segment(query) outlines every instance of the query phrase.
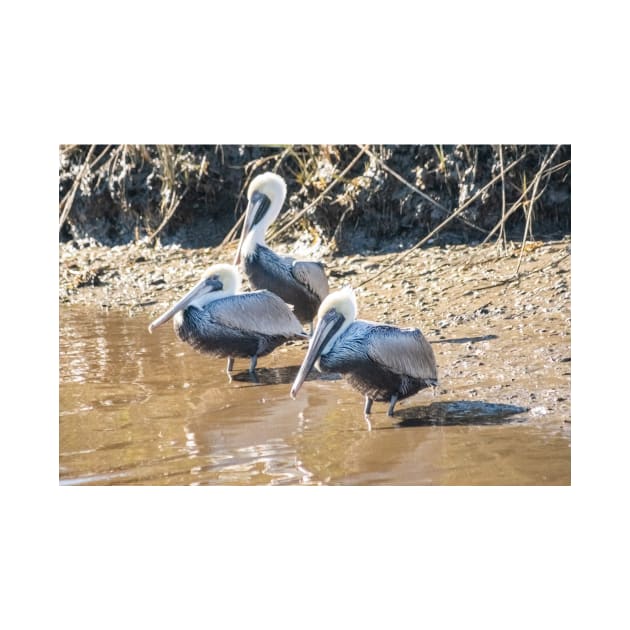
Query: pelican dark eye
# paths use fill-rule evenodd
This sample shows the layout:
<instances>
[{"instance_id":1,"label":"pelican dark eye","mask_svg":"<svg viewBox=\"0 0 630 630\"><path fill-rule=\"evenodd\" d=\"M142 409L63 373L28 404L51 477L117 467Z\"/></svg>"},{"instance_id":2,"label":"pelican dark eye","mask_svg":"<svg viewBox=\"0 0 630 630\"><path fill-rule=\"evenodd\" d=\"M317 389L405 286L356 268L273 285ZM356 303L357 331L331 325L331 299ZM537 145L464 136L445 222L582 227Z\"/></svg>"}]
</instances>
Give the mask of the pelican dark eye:
<instances>
[{"instance_id":1,"label":"pelican dark eye","mask_svg":"<svg viewBox=\"0 0 630 630\"><path fill-rule=\"evenodd\" d=\"M223 289L223 284L217 275L213 275L206 278L205 285L214 291Z\"/></svg>"}]
</instances>

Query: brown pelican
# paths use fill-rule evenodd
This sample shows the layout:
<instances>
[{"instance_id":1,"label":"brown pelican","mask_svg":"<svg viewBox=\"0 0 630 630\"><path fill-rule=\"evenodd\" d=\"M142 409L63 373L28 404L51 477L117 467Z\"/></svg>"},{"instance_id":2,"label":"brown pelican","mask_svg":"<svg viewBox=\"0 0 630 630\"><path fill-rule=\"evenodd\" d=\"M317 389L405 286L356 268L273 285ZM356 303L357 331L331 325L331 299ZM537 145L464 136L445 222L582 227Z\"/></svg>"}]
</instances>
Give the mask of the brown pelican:
<instances>
[{"instance_id":1,"label":"brown pelican","mask_svg":"<svg viewBox=\"0 0 630 630\"><path fill-rule=\"evenodd\" d=\"M197 350L219 357L228 357L227 372L232 370L234 357L251 357L249 372L254 374L257 358L268 354L278 346L290 339L307 337L298 321L289 308L277 295L265 290L248 293L238 293L240 286L240 277L235 266L223 264L216 264L209 268L201 281L173 306L149 325L149 332L175 316L174 329L181 340L187 342Z\"/></svg>"},{"instance_id":2,"label":"brown pelican","mask_svg":"<svg viewBox=\"0 0 630 630\"><path fill-rule=\"evenodd\" d=\"M242 262L242 268L253 289L266 289L280 296L286 303L293 305L295 315L301 323L310 322L312 332L312 321L322 300L328 295L329 289L323 265L319 262L305 261L298 261L290 257L279 256L265 245L265 232L278 215L286 197L286 185L284 179L276 174L269 172L257 176L250 184L248 190L248 204L240 239L234 262L238 265Z\"/></svg>"},{"instance_id":3,"label":"brown pelican","mask_svg":"<svg viewBox=\"0 0 630 630\"><path fill-rule=\"evenodd\" d=\"M351 385L365 395L365 415L369 414L373 401L390 401L388 415L392 417L397 400L411 396L425 387L437 385L437 370L433 350L419 329L398 327L356 319L356 301L352 288L346 287L329 295L321 304L318 314L318 321L306 355L291 389L291 396L294 398L314 365L321 371L346 374Z\"/></svg>"}]
</instances>

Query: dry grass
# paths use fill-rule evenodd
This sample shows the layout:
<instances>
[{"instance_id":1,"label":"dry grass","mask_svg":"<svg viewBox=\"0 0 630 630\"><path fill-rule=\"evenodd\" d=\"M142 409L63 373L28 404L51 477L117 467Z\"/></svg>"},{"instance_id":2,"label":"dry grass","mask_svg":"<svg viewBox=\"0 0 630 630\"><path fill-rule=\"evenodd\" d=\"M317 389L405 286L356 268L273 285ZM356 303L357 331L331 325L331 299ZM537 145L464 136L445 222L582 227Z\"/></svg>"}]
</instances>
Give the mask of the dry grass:
<instances>
[{"instance_id":1,"label":"dry grass","mask_svg":"<svg viewBox=\"0 0 630 630\"><path fill-rule=\"evenodd\" d=\"M446 233L460 235L463 240L495 239L504 254L509 236L520 234L521 250L542 225L554 221L565 233L570 227L570 147L530 145L389 146L377 145L280 145L263 147L159 145L61 145L60 150L60 235L64 238L93 235L98 241L104 226L114 226L120 233L154 242L178 226L201 219L229 225L219 237L225 246L238 237L248 183L260 172L272 170L284 176L290 189L285 211L279 218L268 237L271 244L295 230L316 232L334 249L343 249L348 238L359 232L379 243L398 236L416 236L414 249Z\"/></svg>"}]
</instances>

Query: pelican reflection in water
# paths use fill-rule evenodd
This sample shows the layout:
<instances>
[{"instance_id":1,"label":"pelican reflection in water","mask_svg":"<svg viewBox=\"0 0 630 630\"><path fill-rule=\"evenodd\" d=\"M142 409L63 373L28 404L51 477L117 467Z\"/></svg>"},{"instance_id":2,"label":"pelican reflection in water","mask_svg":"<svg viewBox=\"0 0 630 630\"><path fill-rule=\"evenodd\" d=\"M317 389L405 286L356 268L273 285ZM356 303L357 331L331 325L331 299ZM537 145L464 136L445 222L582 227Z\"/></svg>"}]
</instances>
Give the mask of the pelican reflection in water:
<instances>
[{"instance_id":1,"label":"pelican reflection in water","mask_svg":"<svg viewBox=\"0 0 630 630\"><path fill-rule=\"evenodd\" d=\"M265 290L239 294L240 277L236 268L232 265L216 264L208 270L201 281L173 306L149 325L149 332L174 317L174 328L178 337L200 351L219 357L228 357L227 372L232 370L234 357L247 357L251 359L249 371L254 375L258 356L266 355L288 340L307 337L297 319L286 304L277 295Z\"/></svg>"},{"instance_id":2,"label":"pelican reflection in water","mask_svg":"<svg viewBox=\"0 0 630 630\"><path fill-rule=\"evenodd\" d=\"M252 181L248 189L248 203L241 235L234 263L240 264L253 289L266 289L281 297L286 303L292 305L299 322L312 324L313 319L323 299L328 295L329 287L322 262L300 261L290 257L280 256L267 247L265 243L265 232L278 215L286 197L286 185L284 179L276 174L269 172L258 176Z\"/></svg>"},{"instance_id":3,"label":"pelican reflection in water","mask_svg":"<svg viewBox=\"0 0 630 630\"><path fill-rule=\"evenodd\" d=\"M319 309L317 326L311 339L307 353L292 386L291 395L294 399L314 365L322 372L337 372L346 375L351 385L365 396L365 415L369 414L373 401L389 401L388 415L392 416L397 401L408 397L427 387L437 385L437 370L433 350L419 329L398 327L356 319L356 300L352 289L344 288L329 295L322 303Z\"/></svg>"}]
</instances>

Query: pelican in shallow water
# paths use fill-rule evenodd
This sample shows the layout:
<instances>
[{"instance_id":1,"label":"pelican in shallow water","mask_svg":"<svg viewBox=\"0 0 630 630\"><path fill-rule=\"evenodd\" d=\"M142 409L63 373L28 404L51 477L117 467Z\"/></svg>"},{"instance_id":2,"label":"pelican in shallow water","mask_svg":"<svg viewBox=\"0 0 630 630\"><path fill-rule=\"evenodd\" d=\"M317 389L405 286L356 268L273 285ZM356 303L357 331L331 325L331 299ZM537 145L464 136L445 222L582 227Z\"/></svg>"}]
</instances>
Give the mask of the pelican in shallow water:
<instances>
[{"instance_id":1,"label":"pelican in shallow water","mask_svg":"<svg viewBox=\"0 0 630 630\"><path fill-rule=\"evenodd\" d=\"M174 328L178 337L200 351L219 357L228 357L227 372L232 370L234 357L251 357L249 372L254 374L258 356L266 356L278 346L291 339L307 337L298 321L289 308L277 295L265 290L239 294L240 276L235 266L223 264L216 264L209 268L200 282L173 306L149 325L149 332L174 317Z\"/></svg>"},{"instance_id":2,"label":"pelican in shallow water","mask_svg":"<svg viewBox=\"0 0 630 630\"><path fill-rule=\"evenodd\" d=\"M267 247L265 243L265 232L278 215L286 197L286 185L284 179L276 174L269 172L258 176L250 183L247 194L248 203L240 239L234 262L240 264L253 289L266 289L281 297L288 304L293 305L295 315L301 323L311 323L323 299L328 295L329 287L322 263L309 261L298 261L293 258L280 256Z\"/></svg>"},{"instance_id":3,"label":"pelican in shallow water","mask_svg":"<svg viewBox=\"0 0 630 630\"><path fill-rule=\"evenodd\" d=\"M373 401L389 401L388 415L392 416L397 401L408 397L429 386L437 386L437 370L433 350L419 329L398 327L356 319L356 300L352 288L344 288L329 295L321 304L318 314L318 322L306 355L292 386L291 395L294 399L314 365L322 372L338 372L346 375L351 385L365 396L365 414L369 415Z\"/></svg>"}]
</instances>

